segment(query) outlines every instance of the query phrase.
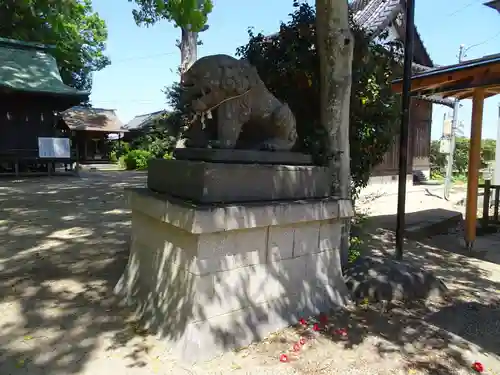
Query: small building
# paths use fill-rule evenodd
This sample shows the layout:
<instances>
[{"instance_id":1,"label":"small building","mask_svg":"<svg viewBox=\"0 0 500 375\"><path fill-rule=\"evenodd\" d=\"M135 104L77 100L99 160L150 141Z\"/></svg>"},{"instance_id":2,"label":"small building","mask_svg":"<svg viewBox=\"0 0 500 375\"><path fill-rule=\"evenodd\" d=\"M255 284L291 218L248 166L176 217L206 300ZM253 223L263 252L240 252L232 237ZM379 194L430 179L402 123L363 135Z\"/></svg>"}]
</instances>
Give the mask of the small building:
<instances>
[{"instance_id":1,"label":"small building","mask_svg":"<svg viewBox=\"0 0 500 375\"><path fill-rule=\"evenodd\" d=\"M61 113L59 125L71 139L76 161L80 164L99 163L109 163L111 151L111 138L121 140L123 136L127 131L118 117L114 109L106 109L80 106L76 106L66 110Z\"/></svg>"},{"instance_id":2,"label":"small building","mask_svg":"<svg viewBox=\"0 0 500 375\"><path fill-rule=\"evenodd\" d=\"M406 0L352 0L351 9L353 16L353 21L360 27L366 30L376 39L383 31L388 33L387 41L398 40L404 42L406 25L405 17ZM408 171L413 171L416 175L430 177L430 151L432 116L432 104L439 104L452 105L452 101L429 97L412 98L410 110ZM399 135L395 135L392 147L385 156L383 162L375 168L370 182L388 182L397 180L399 168ZM434 64L422 41L420 35L415 27L414 59L412 69L414 73L420 73L434 69Z\"/></svg>"},{"instance_id":3,"label":"small building","mask_svg":"<svg viewBox=\"0 0 500 375\"><path fill-rule=\"evenodd\" d=\"M63 111L88 99L89 93L77 90L63 83L55 58L49 52L51 47L39 44L0 38L0 174L11 174L17 176L28 173L53 173L56 163L64 163L69 164L71 160L70 141L58 127L58 112Z\"/></svg>"},{"instance_id":4,"label":"small building","mask_svg":"<svg viewBox=\"0 0 500 375\"><path fill-rule=\"evenodd\" d=\"M155 123L162 119L168 112L165 110L155 111L155 112L138 115L128 122L124 127L128 131L124 136L124 141L128 142L132 141L142 134L148 129L155 125Z\"/></svg>"}]
</instances>

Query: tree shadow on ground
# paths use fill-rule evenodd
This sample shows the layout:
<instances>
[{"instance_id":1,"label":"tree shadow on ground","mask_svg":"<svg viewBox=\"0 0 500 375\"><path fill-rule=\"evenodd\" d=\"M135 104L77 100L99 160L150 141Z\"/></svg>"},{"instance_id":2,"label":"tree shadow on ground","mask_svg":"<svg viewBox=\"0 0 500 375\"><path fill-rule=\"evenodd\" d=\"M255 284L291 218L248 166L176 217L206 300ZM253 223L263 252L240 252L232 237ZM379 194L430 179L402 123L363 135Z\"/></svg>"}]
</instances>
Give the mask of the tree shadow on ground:
<instances>
[{"instance_id":1,"label":"tree shadow on ground","mask_svg":"<svg viewBox=\"0 0 500 375\"><path fill-rule=\"evenodd\" d=\"M185 233L180 242L181 234L166 233L179 230L155 220L137 217L138 226L133 229L138 241L137 253L150 254L157 252L160 256L137 258L133 265L130 285L134 284L140 273L143 281L132 294L143 296L141 303L153 311L146 320L160 317L158 324L168 327L163 333L166 340L177 340L189 326L188 319L183 321L174 313L182 308L200 323L198 332L208 331L214 343L228 351L251 337L255 341L260 341L270 332L265 330L275 322L296 322L300 316L307 316L342 298L341 286L338 280L338 262L327 251L299 256L290 254L300 241L301 227L296 228L280 237L280 244L270 241L265 225L260 225L268 215L276 215L270 219L281 224L283 219L276 212L252 210L247 206L241 207L235 206L218 216L212 213L207 220L217 217L222 224L229 221L234 225L244 222L240 227L252 228L232 235L248 234L247 240L237 239L247 247L242 249L234 245L230 235L221 240L218 236L225 236L217 231L209 242L217 240L218 246L207 246L208 254L203 254L202 245ZM455 309L459 315L463 301L475 301L486 306L496 303L497 291L500 287L500 276L465 257L413 241L407 243L405 260L420 268L429 270L444 280L450 289L450 299L440 304L396 306L386 315L371 307L346 310L339 318L338 325L350 324L352 332L342 344L345 349L356 350L356 346L368 342L376 346L378 355L382 357L391 352L402 353L406 359L408 369L417 367L445 375L453 373L456 368L467 370L471 362L467 352L478 353L485 356L496 354L484 336L468 337L469 343L433 323L433 316L443 309ZM365 237L366 252L381 257L393 257L394 235L391 231L366 228ZM169 279L172 274L183 275L182 280L187 286L184 299L169 298L165 290L171 289L171 293L179 293L178 283ZM214 306L234 316L222 323L211 310ZM144 203L154 195L150 202L162 203L162 197L149 193L137 197ZM200 350L194 338L188 338L188 355ZM180 259L178 253L186 254L188 250L196 253L199 258ZM179 205L172 208L178 222L184 219ZM339 231L335 221L329 230L338 241ZM457 328L468 323L456 316L453 322ZM205 286L191 296L193 285L199 282ZM153 239L154 231L163 235L158 244ZM317 241L314 228L304 227L314 233L309 237ZM219 269L216 278L206 269ZM165 251L164 243L171 241L170 249ZM153 276L151 281L144 273ZM158 217L164 213L155 212ZM224 247L227 242L232 246ZM315 248L309 245L305 249Z\"/></svg>"},{"instance_id":2,"label":"tree shadow on ground","mask_svg":"<svg viewBox=\"0 0 500 375\"><path fill-rule=\"evenodd\" d=\"M15 374L23 373L60 375L89 371L90 361L100 368L113 368L113 354L125 359L128 367L146 367L152 348L145 332L127 308L120 306L112 291L126 265L130 232L130 215L123 198L124 187L144 186L145 176L118 172L109 172L86 178L41 179L3 183L0 189L0 311L2 318L0 325L0 373ZM467 303L476 303L481 321L495 321L491 307L497 305L496 295L500 287L500 278L493 267L488 268L460 255L412 242L407 245L406 260L429 270L445 280L451 291L451 300L441 305L396 306L383 316L372 305L335 314L332 321L336 327L350 325L348 338L342 338L329 334L328 339L337 340L347 350L355 350L356 346L373 339L379 355L384 356L393 351L406 354L408 368L420 368L444 375L452 373L452 368L470 366L470 361L464 353L464 348L484 354L497 354L497 340L476 329L463 329L469 324L462 313ZM208 304L230 304L235 308L245 305L246 315L226 327L206 323L207 329L229 349L240 335L260 340L267 333L260 329L272 313L276 319L292 319L308 313L306 306L318 306L332 297L304 277L312 274L327 280L338 276L337 260L325 258L321 254L308 254L307 261L259 251L267 248L266 237L253 236L257 263L245 277L220 280L200 294ZM378 256L392 256L393 234L388 231L365 232L367 251ZM157 299L165 299L172 307L182 299L171 289L151 290ZM164 253L150 260L155 267L174 262ZM242 254L234 253L226 256L219 266L228 268ZM274 283L281 297L266 306L265 301L270 299L270 283ZM162 324L180 322L177 331L181 329L183 316L178 311ZM257 217L247 217L243 211L233 213L233 220L262 220ZM193 276L188 273L173 275L185 280L187 292L192 287L188 279ZM457 338L453 333L465 335L468 342ZM279 251L290 251L286 243ZM175 287L180 280L168 281ZM152 272L155 268L146 265L146 270ZM239 249L244 255L249 249ZM267 274L260 271L267 267Z\"/></svg>"},{"instance_id":3,"label":"tree shadow on ground","mask_svg":"<svg viewBox=\"0 0 500 375\"><path fill-rule=\"evenodd\" d=\"M36 178L14 181L1 180L0 185L0 311L0 374L75 374L84 368L107 337L119 331L129 333L122 336L121 346L130 345L130 350L146 351L141 340L136 338L141 331L126 323L134 320L130 311L117 303L111 292L127 263L130 229L130 214L124 198L124 187L144 186L145 174L126 172L90 173L79 177ZM137 355L129 360L131 366L142 364Z\"/></svg>"},{"instance_id":4,"label":"tree shadow on ground","mask_svg":"<svg viewBox=\"0 0 500 375\"><path fill-rule=\"evenodd\" d=\"M378 354L382 357L392 352L400 353L407 359L406 369L417 369L432 374L455 374L458 369L466 370L480 355L487 362L500 366L500 300L498 294L500 287L500 267L490 263L478 261L459 254L432 247L430 243L424 244L412 241L405 242L404 261L423 269L431 271L445 282L449 290L449 298L427 302L406 301L405 303L395 303L385 312L380 304L363 303L332 315L332 324L337 327L348 327L348 337L342 337L330 331L325 335L342 344L345 349L353 349L368 339L376 338ZM375 257L394 257L394 248L395 234L388 230L376 228L376 223L366 227L362 235L365 246L364 252Z\"/></svg>"}]
</instances>

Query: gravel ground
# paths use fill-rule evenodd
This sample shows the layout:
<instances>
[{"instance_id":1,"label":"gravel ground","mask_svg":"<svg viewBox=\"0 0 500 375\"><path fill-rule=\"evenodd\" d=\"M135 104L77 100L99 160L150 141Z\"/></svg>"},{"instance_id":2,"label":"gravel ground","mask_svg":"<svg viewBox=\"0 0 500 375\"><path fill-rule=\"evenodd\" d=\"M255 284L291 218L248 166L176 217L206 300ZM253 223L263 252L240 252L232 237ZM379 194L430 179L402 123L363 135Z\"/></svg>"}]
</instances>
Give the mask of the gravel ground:
<instances>
[{"instance_id":1,"label":"gravel ground","mask_svg":"<svg viewBox=\"0 0 500 375\"><path fill-rule=\"evenodd\" d=\"M471 363L476 360L481 361L489 374L500 373L500 311L497 298L500 287L500 266L412 242L407 245L407 260L432 270L446 281L453 294L452 300L427 305L395 306L383 314L377 305L352 306L331 314L327 325L319 333L294 327L278 332L261 342L203 363L188 365L175 362L164 345L139 327L130 311L118 303L111 292L127 261L127 243L130 230L130 213L123 198L123 188L127 186L142 186L145 180L144 174L121 172L94 172L80 178L69 177L46 179L40 178L23 181L0 181L0 315L0 374L58 375L75 374L96 375L114 373L134 375L157 374L415 374L467 374ZM367 233L367 251L385 257L394 240L389 232ZM296 355L290 350L301 337L306 337L307 342ZM289 353L289 363L281 363L278 356ZM340 328L346 329L346 337L334 332Z\"/></svg>"}]
</instances>

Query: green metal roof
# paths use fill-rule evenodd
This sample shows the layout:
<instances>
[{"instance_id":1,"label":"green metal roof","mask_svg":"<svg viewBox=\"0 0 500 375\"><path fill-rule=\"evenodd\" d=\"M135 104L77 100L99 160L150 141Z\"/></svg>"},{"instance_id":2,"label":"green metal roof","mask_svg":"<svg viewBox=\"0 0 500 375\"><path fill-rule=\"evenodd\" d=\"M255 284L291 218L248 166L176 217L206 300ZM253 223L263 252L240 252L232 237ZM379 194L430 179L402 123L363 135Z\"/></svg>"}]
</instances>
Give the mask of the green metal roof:
<instances>
[{"instance_id":1,"label":"green metal roof","mask_svg":"<svg viewBox=\"0 0 500 375\"><path fill-rule=\"evenodd\" d=\"M22 42L0 38L0 86L18 91L70 96L89 96L88 92L80 91L64 84L61 78L55 58L45 51L50 47L38 44Z\"/></svg>"}]
</instances>

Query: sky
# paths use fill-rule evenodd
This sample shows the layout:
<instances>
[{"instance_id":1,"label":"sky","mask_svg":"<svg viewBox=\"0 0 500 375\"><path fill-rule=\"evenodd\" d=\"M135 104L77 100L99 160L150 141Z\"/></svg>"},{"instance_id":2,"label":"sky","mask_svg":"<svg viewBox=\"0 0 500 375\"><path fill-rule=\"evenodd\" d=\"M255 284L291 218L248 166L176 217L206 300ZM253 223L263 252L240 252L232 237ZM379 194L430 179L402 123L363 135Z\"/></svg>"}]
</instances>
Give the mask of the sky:
<instances>
[{"instance_id":1,"label":"sky","mask_svg":"<svg viewBox=\"0 0 500 375\"><path fill-rule=\"evenodd\" d=\"M132 11L135 5L125 0L93 0L94 9L106 22L109 34L106 51L111 60L111 65L94 74L91 101L94 107L114 109L124 124L130 121L134 116L167 108L163 88L179 80L177 69L180 63L180 51L175 45L180 36L180 30L167 21L162 21L151 27L138 27L133 20ZM500 13L483 5L486 0L417 0L415 12L415 25L434 63L440 66L457 63L459 47L462 43L467 50L466 60L500 52ZM198 57L214 54L234 55L236 48L247 43L248 39L247 29L252 26L256 32L271 33L277 31L281 21L287 21L292 8L292 0L214 0L214 8L208 19L209 29L200 35L203 45L199 47ZM500 94L486 100L483 118L483 138L496 138L499 113ZM443 116L451 110L443 106L433 105L432 140L441 137ZM471 100L463 100L458 120L464 122L463 133L467 138L470 134Z\"/></svg>"}]
</instances>

